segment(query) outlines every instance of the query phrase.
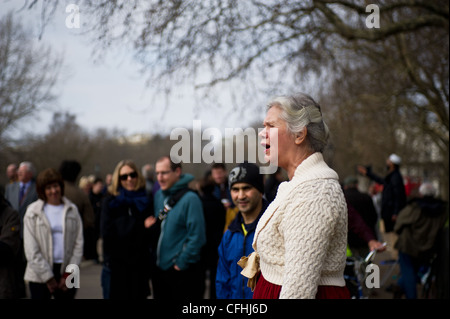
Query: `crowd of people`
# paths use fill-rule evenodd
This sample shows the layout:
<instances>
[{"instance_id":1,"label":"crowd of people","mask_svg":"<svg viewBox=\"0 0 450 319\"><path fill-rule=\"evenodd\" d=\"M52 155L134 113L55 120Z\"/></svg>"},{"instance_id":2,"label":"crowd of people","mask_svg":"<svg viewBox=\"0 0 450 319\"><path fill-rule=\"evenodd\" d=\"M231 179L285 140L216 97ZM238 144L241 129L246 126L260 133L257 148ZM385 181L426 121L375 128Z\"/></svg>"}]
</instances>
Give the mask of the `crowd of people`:
<instances>
[{"instance_id":1,"label":"crowd of people","mask_svg":"<svg viewBox=\"0 0 450 319\"><path fill-rule=\"evenodd\" d=\"M344 271L348 254L363 256L374 250L384 251L384 240L392 252L397 252L402 274L394 291L397 297L403 294L408 298L416 298L417 269L430 259L436 251L436 239L448 218L448 206L437 198L432 183L422 183L419 196L408 203L400 171L401 157L392 153L386 161L388 173L385 177L375 176L370 167L358 166L358 176L348 176L341 182L337 173L327 165L322 154L328 140L328 128L323 119L320 106L308 95L300 93L292 96L281 96L270 100L260 135L267 162L277 162L278 171L270 176L261 175L258 165L246 161L228 170L224 163L214 163L200 180L184 172L181 161L169 156L161 156L154 164L146 164L139 168L133 160L125 159L119 162L112 173L102 178L94 175L79 177L81 166L77 160L63 160L58 169L48 168L37 173L32 162L26 161L6 167L9 183L1 195L0 226L0 298L65 299L76 298L76 289L66 287L66 281L70 274L65 268L71 264L80 265L82 260L91 260L102 264L101 284L104 299L201 299L205 296L207 278L210 282L208 299L350 299L351 295L344 278ZM373 181L372 194L361 192L357 183L363 177Z\"/></svg>"}]
</instances>

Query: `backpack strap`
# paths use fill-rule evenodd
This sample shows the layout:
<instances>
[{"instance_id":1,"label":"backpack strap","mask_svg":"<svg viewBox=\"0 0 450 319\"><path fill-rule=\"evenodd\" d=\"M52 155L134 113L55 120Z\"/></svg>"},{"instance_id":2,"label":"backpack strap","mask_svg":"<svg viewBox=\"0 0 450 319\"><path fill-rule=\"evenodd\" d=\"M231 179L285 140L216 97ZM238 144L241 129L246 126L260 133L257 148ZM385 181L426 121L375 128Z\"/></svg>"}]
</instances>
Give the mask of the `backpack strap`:
<instances>
[{"instance_id":1,"label":"backpack strap","mask_svg":"<svg viewBox=\"0 0 450 319\"><path fill-rule=\"evenodd\" d=\"M184 188L175 193L174 195L170 197L167 204L171 207L171 208L175 206L175 205L187 192L191 191L191 189L187 187L185 188Z\"/></svg>"},{"instance_id":2,"label":"backpack strap","mask_svg":"<svg viewBox=\"0 0 450 319\"><path fill-rule=\"evenodd\" d=\"M160 213L159 213L158 217L161 221L165 219L166 218L168 213L176 204L187 192L192 191L190 188L186 187L178 191L173 195L168 198L167 199L164 204L164 206Z\"/></svg>"}]
</instances>

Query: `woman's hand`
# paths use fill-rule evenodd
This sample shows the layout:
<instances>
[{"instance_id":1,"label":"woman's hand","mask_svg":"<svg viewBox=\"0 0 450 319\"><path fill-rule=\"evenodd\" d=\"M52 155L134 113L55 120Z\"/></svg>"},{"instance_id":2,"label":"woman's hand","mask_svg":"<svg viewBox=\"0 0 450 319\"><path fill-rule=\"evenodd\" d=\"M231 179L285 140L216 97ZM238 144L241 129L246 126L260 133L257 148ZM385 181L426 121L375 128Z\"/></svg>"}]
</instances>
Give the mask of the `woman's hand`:
<instances>
[{"instance_id":1,"label":"woman's hand","mask_svg":"<svg viewBox=\"0 0 450 319\"><path fill-rule=\"evenodd\" d=\"M150 216L148 217L144 220L144 225L146 228L150 228L154 223L155 225L156 219L154 216Z\"/></svg>"},{"instance_id":2,"label":"woman's hand","mask_svg":"<svg viewBox=\"0 0 450 319\"><path fill-rule=\"evenodd\" d=\"M49 279L46 283L48 290L49 288L50 293L54 293L58 288L58 284L55 278L53 277Z\"/></svg>"},{"instance_id":3,"label":"woman's hand","mask_svg":"<svg viewBox=\"0 0 450 319\"><path fill-rule=\"evenodd\" d=\"M58 287L58 288L64 292L68 290L68 288L65 281L66 281L66 277L61 277Z\"/></svg>"}]
</instances>

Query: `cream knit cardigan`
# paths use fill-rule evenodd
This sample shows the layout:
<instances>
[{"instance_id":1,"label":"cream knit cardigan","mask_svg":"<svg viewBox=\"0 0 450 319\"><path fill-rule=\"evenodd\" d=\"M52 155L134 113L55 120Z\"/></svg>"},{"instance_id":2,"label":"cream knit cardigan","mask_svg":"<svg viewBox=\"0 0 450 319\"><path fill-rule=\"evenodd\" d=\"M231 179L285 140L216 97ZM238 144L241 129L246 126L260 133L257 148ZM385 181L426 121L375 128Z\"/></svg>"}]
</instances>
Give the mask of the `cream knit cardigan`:
<instances>
[{"instance_id":1,"label":"cream knit cardigan","mask_svg":"<svg viewBox=\"0 0 450 319\"><path fill-rule=\"evenodd\" d=\"M291 181L280 183L276 197L263 214L257 226L252 246L259 255L261 272L267 281L282 286L280 295L280 299L302 298L315 298L319 285L346 286L343 275L346 259L347 231L347 208L345 199L339 182L337 173L324 162L322 153L314 153L302 162L297 168Z\"/></svg>"}]
</instances>

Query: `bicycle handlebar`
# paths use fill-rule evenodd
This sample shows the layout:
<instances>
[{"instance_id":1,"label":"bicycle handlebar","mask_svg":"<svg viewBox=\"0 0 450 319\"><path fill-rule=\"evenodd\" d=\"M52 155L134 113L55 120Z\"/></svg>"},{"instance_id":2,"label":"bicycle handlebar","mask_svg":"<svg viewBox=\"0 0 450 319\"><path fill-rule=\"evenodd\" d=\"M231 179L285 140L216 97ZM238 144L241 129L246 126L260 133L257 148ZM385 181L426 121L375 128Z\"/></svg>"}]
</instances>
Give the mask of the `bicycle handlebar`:
<instances>
[{"instance_id":1,"label":"bicycle handlebar","mask_svg":"<svg viewBox=\"0 0 450 319\"><path fill-rule=\"evenodd\" d=\"M367 263L373 259L376 254L376 252L379 250L375 249L373 250L371 250L364 260ZM386 247L387 243L385 241L382 246L382 247Z\"/></svg>"}]
</instances>

